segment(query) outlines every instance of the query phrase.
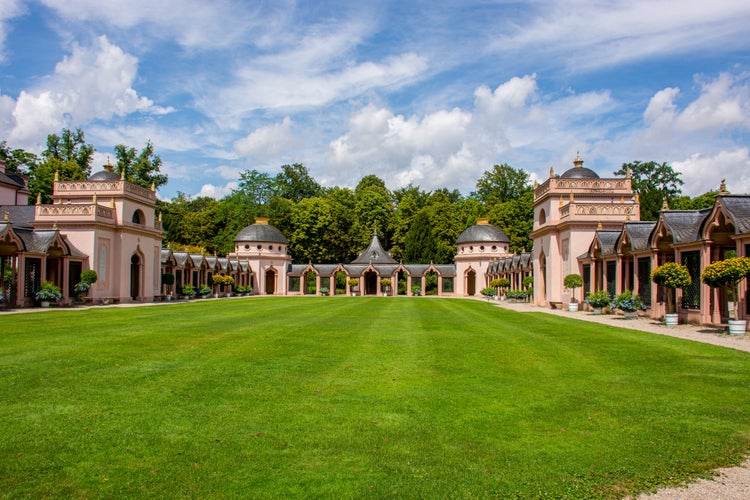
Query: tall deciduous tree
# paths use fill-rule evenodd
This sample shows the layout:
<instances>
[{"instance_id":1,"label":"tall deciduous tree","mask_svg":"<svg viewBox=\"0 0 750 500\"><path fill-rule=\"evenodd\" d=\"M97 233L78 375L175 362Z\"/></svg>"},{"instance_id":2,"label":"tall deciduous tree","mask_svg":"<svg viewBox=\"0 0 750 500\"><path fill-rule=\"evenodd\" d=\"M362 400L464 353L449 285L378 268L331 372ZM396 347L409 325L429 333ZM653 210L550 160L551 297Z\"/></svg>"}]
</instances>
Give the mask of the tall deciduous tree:
<instances>
[{"instance_id":1,"label":"tall deciduous tree","mask_svg":"<svg viewBox=\"0 0 750 500\"><path fill-rule=\"evenodd\" d=\"M432 223L427 209L423 209L417 213L411 222L410 227L405 237L404 244L404 254L403 258L406 263L428 263L435 260L437 245L432 229Z\"/></svg>"},{"instance_id":2,"label":"tall deciduous tree","mask_svg":"<svg viewBox=\"0 0 750 500\"><path fill-rule=\"evenodd\" d=\"M124 178L130 182L149 188L153 185L157 189L161 186L167 183L168 178L166 174L159 173L162 162L161 158L154 153L153 143L149 140L140 152L132 147L127 147L121 144L115 146L115 155L117 159L116 172L121 175L124 173Z\"/></svg>"},{"instance_id":3,"label":"tall deciduous tree","mask_svg":"<svg viewBox=\"0 0 750 500\"><path fill-rule=\"evenodd\" d=\"M635 161L631 163L623 163L620 169L614 172L615 175L624 176L630 171L633 190L639 195L640 203L640 219L646 221L656 220L666 197L668 203L682 192L680 188L684 183L677 172L666 162L660 163L653 161L645 162Z\"/></svg>"},{"instance_id":4,"label":"tall deciduous tree","mask_svg":"<svg viewBox=\"0 0 750 500\"><path fill-rule=\"evenodd\" d=\"M304 199L319 196L322 191L321 187L315 179L310 176L308 169L301 164L296 163L292 165L283 165L279 174L275 177L276 195L280 197L285 198L297 203Z\"/></svg>"},{"instance_id":5,"label":"tall deciduous tree","mask_svg":"<svg viewBox=\"0 0 750 500\"><path fill-rule=\"evenodd\" d=\"M529 176L523 169L516 169L506 164L501 165L494 165L491 170L485 171L476 184L477 190L473 195L482 202L486 204L502 203L517 199L530 189Z\"/></svg>"},{"instance_id":6,"label":"tall deciduous tree","mask_svg":"<svg viewBox=\"0 0 750 500\"><path fill-rule=\"evenodd\" d=\"M15 149L11 149L7 144L5 140L0 143L0 160L5 161L6 172L21 174L27 174L37 165L39 160L36 155L19 148Z\"/></svg>"},{"instance_id":7,"label":"tall deciduous tree","mask_svg":"<svg viewBox=\"0 0 750 500\"><path fill-rule=\"evenodd\" d=\"M50 203L53 189L54 176L57 172L60 181L84 180L90 175L94 149L92 145L86 143L83 131L79 129L72 131L64 128L61 135L51 134L47 136L47 147L42 153L43 160L32 168L29 174L29 189L33 198L40 196L43 203Z\"/></svg>"},{"instance_id":8,"label":"tall deciduous tree","mask_svg":"<svg viewBox=\"0 0 750 500\"><path fill-rule=\"evenodd\" d=\"M267 173L253 169L251 170L246 170L240 173L240 180L238 190L242 192L248 199L252 203L262 206L266 206L271 198L276 194L276 186L273 178Z\"/></svg>"}]
</instances>

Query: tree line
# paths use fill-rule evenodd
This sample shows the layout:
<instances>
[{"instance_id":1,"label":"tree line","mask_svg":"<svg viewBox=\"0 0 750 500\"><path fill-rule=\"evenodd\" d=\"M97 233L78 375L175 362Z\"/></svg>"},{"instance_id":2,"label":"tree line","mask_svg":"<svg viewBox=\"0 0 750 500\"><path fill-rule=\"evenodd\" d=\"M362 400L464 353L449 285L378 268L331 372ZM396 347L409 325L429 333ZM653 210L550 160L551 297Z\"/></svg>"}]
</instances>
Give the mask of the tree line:
<instances>
[{"instance_id":1,"label":"tree line","mask_svg":"<svg viewBox=\"0 0 750 500\"><path fill-rule=\"evenodd\" d=\"M354 188L321 186L302 163L281 166L275 175L253 169L241 172L237 188L221 199L188 195L180 192L170 200L157 200L157 208L162 217L165 246L224 256L233 251L235 234L259 217L265 217L289 239L289 252L297 263L329 263L350 262L365 248L376 230L383 245L396 259L405 263L451 263L456 251L455 243L460 233L483 216L509 236L511 253L531 251L532 243L529 237L533 226L533 190L528 173L505 164L496 165L483 173L476 183L476 190L465 196L458 191L445 188L428 191L412 185L391 191L377 175L366 175ZM41 157L0 142L0 159L5 159L7 171L27 176L33 203L38 197L45 203L49 203L55 173L63 180L83 180L90 176L94 147L86 143L83 131L64 129L60 135L50 134ZM640 195L641 220L656 220L665 198L672 209L697 209L712 206L716 191L711 191L695 198L681 195L681 176L667 163L637 161L623 164L614 174L620 176L630 172L634 190ZM141 151L124 145L115 146L115 171L126 179L145 187L159 187L167 183L167 176L160 172L161 158L155 153L153 144L149 140Z\"/></svg>"}]
</instances>

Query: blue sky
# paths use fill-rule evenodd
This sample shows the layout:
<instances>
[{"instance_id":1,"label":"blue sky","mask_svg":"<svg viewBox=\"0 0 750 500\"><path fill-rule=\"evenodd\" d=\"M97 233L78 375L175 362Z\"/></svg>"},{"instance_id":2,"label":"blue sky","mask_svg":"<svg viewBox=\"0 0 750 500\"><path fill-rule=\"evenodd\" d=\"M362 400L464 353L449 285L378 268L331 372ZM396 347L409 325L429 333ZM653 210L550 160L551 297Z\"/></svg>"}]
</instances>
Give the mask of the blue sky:
<instances>
[{"instance_id":1,"label":"blue sky","mask_svg":"<svg viewBox=\"0 0 750 500\"><path fill-rule=\"evenodd\" d=\"M167 200L178 193L221 197L235 187L241 171L253 168L275 174L282 164L302 162L322 185L354 186L363 175L376 174L393 190L411 183L428 190L445 187L469 194L483 171L505 162L543 181L552 167L559 173L569 168L577 151L600 176L610 176L624 161L668 161L685 179L684 193L694 195L717 188L723 177L733 193L750 193L750 3L737 0L618 1L373 1L310 2L205 0L0 0L0 141L40 153L47 134L80 127L97 150L95 171L111 157L116 143L141 148L151 139L170 179L158 194Z\"/></svg>"}]
</instances>

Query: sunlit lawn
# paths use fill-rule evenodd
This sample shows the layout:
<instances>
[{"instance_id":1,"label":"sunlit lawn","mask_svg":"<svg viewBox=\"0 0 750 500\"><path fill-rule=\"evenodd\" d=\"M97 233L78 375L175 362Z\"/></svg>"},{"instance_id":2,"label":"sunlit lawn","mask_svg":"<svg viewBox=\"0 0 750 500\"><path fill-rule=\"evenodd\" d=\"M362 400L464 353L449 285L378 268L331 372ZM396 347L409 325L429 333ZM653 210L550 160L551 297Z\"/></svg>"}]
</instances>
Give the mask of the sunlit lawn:
<instances>
[{"instance_id":1,"label":"sunlit lawn","mask_svg":"<svg viewBox=\"0 0 750 500\"><path fill-rule=\"evenodd\" d=\"M750 355L728 349L539 314L514 314L481 301L415 298L267 298L202 301L140 308L108 308L0 316L0 495L7 497L275 497L380 498L393 495L424 498L511 497L617 497L702 474L718 466L738 463L750 449Z\"/></svg>"}]
</instances>

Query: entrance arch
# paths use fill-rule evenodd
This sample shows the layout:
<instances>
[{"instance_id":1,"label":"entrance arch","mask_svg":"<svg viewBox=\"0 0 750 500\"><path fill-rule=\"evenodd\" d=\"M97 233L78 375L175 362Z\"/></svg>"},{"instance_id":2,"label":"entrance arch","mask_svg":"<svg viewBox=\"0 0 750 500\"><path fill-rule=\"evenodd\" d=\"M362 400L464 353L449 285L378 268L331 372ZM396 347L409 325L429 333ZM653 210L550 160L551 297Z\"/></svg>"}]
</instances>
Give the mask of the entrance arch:
<instances>
[{"instance_id":1,"label":"entrance arch","mask_svg":"<svg viewBox=\"0 0 750 500\"><path fill-rule=\"evenodd\" d=\"M474 296L476 293L476 273L473 269L469 269L465 276L466 282L466 291L468 296Z\"/></svg>"},{"instance_id":2,"label":"entrance arch","mask_svg":"<svg viewBox=\"0 0 750 500\"><path fill-rule=\"evenodd\" d=\"M265 291L267 295L274 295L276 288L276 271L273 269L268 269L265 274Z\"/></svg>"},{"instance_id":3,"label":"entrance arch","mask_svg":"<svg viewBox=\"0 0 750 500\"><path fill-rule=\"evenodd\" d=\"M377 295L378 289L378 277L376 272L372 271L368 271L364 274L365 290L365 295Z\"/></svg>"},{"instance_id":4,"label":"entrance arch","mask_svg":"<svg viewBox=\"0 0 750 500\"><path fill-rule=\"evenodd\" d=\"M136 301L141 294L141 259L137 254L133 254L131 258L130 275L130 298Z\"/></svg>"}]
</instances>

